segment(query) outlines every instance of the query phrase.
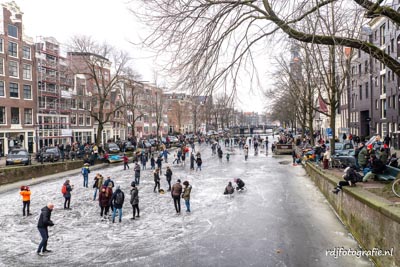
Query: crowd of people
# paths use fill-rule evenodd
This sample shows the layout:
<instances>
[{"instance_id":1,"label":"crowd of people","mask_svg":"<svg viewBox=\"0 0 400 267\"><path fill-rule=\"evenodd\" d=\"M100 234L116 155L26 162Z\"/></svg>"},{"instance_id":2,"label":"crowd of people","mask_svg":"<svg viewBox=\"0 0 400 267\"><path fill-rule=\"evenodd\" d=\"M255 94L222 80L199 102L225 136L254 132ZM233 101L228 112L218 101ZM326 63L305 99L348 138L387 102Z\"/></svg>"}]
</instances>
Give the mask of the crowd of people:
<instances>
[{"instance_id":1,"label":"crowd of people","mask_svg":"<svg viewBox=\"0 0 400 267\"><path fill-rule=\"evenodd\" d=\"M167 190L171 195L177 216L181 213L181 197L184 201L187 213L191 212L190 200L191 196L192 186L188 180L182 182L179 178L173 184L173 172L170 165L163 166L163 162L167 163L169 152L166 147L161 147L162 151L157 152L142 150L141 153L134 155L133 180L130 184L131 187L129 193L123 191L123 189L112 180L111 176L103 177L102 173L95 173L92 186L93 190L92 200L99 204L99 216L102 221L122 222L123 216L126 211L123 207L127 200L132 208L132 214L131 221L140 218L139 195L139 189L141 173L147 169L147 162L150 161L151 169L154 179L154 185L153 192L162 194L165 193L161 186L161 182L162 170L164 173L168 187ZM174 152L174 159L171 165L185 166L185 159L189 158L191 171L201 171L203 162L200 151L196 151L194 142L189 142L185 143ZM51 214L54 208L54 203L48 203L41 211L37 227L42 238L36 254L40 255L52 251L47 249L48 233L48 228L54 225L51 219ZM254 149L257 149L258 143L263 141L255 137L250 139L240 138L235 142L233 138L225 139L204 139L199 141L200 145L203 142L210 144L212 149L216 149L218 156L221 160L224 154L220 143L226 142L228 147L228 141L238 145L244 152L247 161L249 146L253 143ZM74 190L74 186L68 178L62 185L61 191L64 201L64 210L71 210L71 201ZM29 186L22 186L20 192L23 202L23 216L30 216L30 200L31 194ZM90 163L86 161L81 169L83 188L89 188L91 174ZM242 191L245 189L245 184L242 179L236 178L232 181L236 184L236 191ZM123 162L123 170L130 171L129 163L130 159L124 153ZM223 194L231 194L235 191L231 181ZM86 144L88 153L93 153L93 146ZM229 161L230 156L229 152L225 153L227 162ZM99 150L94 147L98 154Z\"/></svg>"}]
</instances>

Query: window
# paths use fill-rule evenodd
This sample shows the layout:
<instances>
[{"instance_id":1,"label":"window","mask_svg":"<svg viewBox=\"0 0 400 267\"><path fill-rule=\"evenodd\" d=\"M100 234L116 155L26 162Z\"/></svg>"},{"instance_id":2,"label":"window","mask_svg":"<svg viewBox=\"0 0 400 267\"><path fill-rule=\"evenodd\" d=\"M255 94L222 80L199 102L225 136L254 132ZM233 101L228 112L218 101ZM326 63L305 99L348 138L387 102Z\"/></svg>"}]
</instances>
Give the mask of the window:
<instances>
[{"instance_id":1,"label":"window","mask_svg":"<svg viewBox=\"0 0 400 267\"><path fill-rule=\"evenodd\" d=\"M0 38L0 52L3 53L4 53L4 39L2 38Z\"/></svg>"},{"instance_id":2,"label":"window","mask_svg":"<svg viewBox=\"0 0 400 267\"><path fill-rule=\"evenodd\" d=\"M377 111L379 108L379 104L378 100L375 100L375 107Z\"/></svg>"},{"instance_id":3,"label":"window","mask_svg":"<svg viewBox=\"0 0 400 267\"><path fill-rule=\"evenodd\" d=\"M18 38L18 28L14 25L9 24L8 27L8 36L15 37L13 38Z\"/></svg>"},{"instance_id":4,"label":"window","mask_svg":"<svg viewBox=\"0 0 400 267\"><path fill-rule=\"evenodd\" d=\"M362 71L362 66L363 65L359 64L358 68L359 74L358 72L359 76L360 77L361 77Z\"/></svg>"},{"instance_id":5,"label":"window","mask_svg":"<svg viewBox=\"0 0 400 267\"><path fill-rule=\"evenodd\" d=\"M385 44L386 40L385 37L385 24L383 24L380 28L380 44L381 46Z\"/></svg>"},{"instance_id":6,"label":"window","mask_svg":"<svg viewBox=\"0 0 400 267\"><path fill-rule=\"evenodd\" d=\"M28 46L23 46L23 58L25 59L29 59L30 61L31 57L31 48Z\"/></svg>"},{"instance_id":7,"label":"window","mask_svg":"<svg viewBox=\"0 0 400 267\"><path fill-rule=\"evenodd\" d=\"M86 115L86 126L90 126L91 124L91 116L90 115Z\"/></svg>"},{"instance_id":8,"label":"window","mask_svg":"<svg viewBox=\"0 0 400 267\"><path fill-rule=\"evenodd\" d=\"M365 84L365 98L368 98L369 96L369 84L367 81Z\"/></svg>"},{"instance_id":9,"label":"window","mask_svg":"<svg viewBox=\"0 0 400 267\"><path fill-rule=\"evenodd\" d=\"M391 39L391 51L389 51L393 53L394 51L394 39Z\"/></svg>"},{"instance_id":10,"label":"window","mask_svg":"<svg viewBox=\"0 0 400 267\"><path fill-rule=\"evenodd\" d=\"M83 114L79 114L78 117L78 123L80 126L84 125L84 119Z\"/></svg>"},{"instance_id":11,"label":"window","mask_svg":"<svg viewBox=\"0 0 400 267\"><path fill-rule=\"evenodd\" d=\"M18 57L18 47L17 43L11 42L9 42L8 45L8 52L9 56L16 57Z\"/></svg>"},{"instance_id":12,"label":"window","mask_svg":"<svg viewBox=\"0 0 400 267\"><path fill-rule=\"evenodd\" d=\"M0 107L0 124L6 124L6 118L5 107Z\"/></svg>"},{"instance_id":13,"label":"window","mask_svg":"<svg viewBox=\"0 0 400 267\"><path fill-rule=\"evenodd\" d=\"M23 79L27 80L31 80L32 78L32 66L28 64L23 64Z\"/></svg>"},{"instance_id":14,"label":"window","mask_svg":"<svg viewBox=\"0 0 400 267\"><path fill-rule=\"evenodd\" d=\"M19 97L19 91L18 84L16 83L10 83L9 85L10 97L17 98Z\"/></svg>"},{"instance_id":15,"label":"window","mask_svg":"<svg viewBox=\"0 0 400 267\"><path fill-rule=\"evenodd\" d=\"M5 95L4 81L0 81L0 97L4 97Z\"/></svg>"},{"instance_id":16,"label":"window","mask_svg":"<svg viewBox=\"0 0 400 267\"><path fill-rule=\"evenodd\" d=\"M362 85L360 85L359 88L359 100L362 100Z\"/></svg>"},{"instance_id":17,"label":"window","mask_svg":"<svg viewBox=\"0 0 400 267\"><path fill-rule=\"evenodd\" d=\"M32 112L33 114L32 109L24 109L24 123L26 124L30 124L30 125L34 124L31 122L33 121L32 118L33 117L32 114Z\"/></svg>"},{"instance_id":18,"label":"window","mask_svg":"<svg viewBox=\"0 0 400 267\"><path fill-rule=\"evenodd\" d=\"M71 123L72 125L76 125L76 114L72 114L74 115L71 115Z\"/></svg>"},{"instance_id":19,"label":"window","mask_svg":"<svg viewBox=\"0 0 400 267\"><path fill-rule=\"evenodd\" d=\"M18 79L18 62L14 61L9 61L9 76L13 77L17 77Z\"/></svg>"},{"instance_id":20,"label":"window","mask_svg":"<svg viewBox=\"0 0 400 267\"><path fill-rule=\"evenodd\" d=\"M31 85L23 85L24 97L24 99L32 99L32 92Z\"/></svg>"},{"instance_id":21,"label":"window","mask_svg":"<svg viewBox=\"0 0 400 267\"><path fill-rule=\"evenodd\" d=\"M368 65L368 60L365 60L365 73L368 73L369 66Z\"/></svg>"},{"instance_id":22,"label":"window","mask_svg":"<svg viewBox=\"0 0 400 267\"><path fill-rule=\"evenodd\" d=\"M20 124L19 112L19 108L12 107L11 110L11 124Z\"/></svg>"},{"instance_id":23,"label":"window","mask_svg":"<svg viewBox=\"0 0 400 267\"><path fill-rule=\"evenodd\" d=\"M396 109L396 98L394 95L392 98L392 108L395 109Z\"/></svg>"}]
</instances>

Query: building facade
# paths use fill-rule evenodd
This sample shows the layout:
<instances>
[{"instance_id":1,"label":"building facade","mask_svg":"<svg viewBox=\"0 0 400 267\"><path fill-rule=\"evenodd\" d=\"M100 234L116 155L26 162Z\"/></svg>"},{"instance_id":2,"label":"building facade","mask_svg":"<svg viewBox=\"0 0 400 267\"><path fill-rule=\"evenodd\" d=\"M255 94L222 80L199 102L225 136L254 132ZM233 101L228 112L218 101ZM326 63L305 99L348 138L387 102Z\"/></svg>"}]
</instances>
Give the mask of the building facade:
<instances>
[{"instance_id":1,"label":"building facade","mask_svg":"<svg viewBox=\"0 0 400 267\"><path fill-rule=\"evenodd\" d=\"M0 113L0 155L7 154L10 149L17 146L24 147L31 153L35 152L35 133L36 103L37 95L36 91L35 54L35 48L33 39L24 35L22 18L23 14L13 1L10 3L2 4L2 10L0 13Z\"/></svg>"}]
</instances>

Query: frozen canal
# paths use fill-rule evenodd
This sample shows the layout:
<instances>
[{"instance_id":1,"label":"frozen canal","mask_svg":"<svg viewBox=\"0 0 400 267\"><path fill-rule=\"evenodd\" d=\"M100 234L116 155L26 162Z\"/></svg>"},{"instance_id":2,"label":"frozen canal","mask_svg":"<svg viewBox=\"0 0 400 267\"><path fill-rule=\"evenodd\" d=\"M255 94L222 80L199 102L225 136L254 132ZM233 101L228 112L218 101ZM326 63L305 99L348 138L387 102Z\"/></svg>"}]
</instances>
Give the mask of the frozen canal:
<instances>
[{"instance_id":1,"label":"frozen canal","mask_svg":"<svg viewBox=\"0 0 400 267\"><path fill-rule=\"evenodd\" d=\"M31 211L34 216L22 217L20 190L12 190L0 195L2 205L0 220L0 266L209 266L325 266L374 266L365 258L359 259L353 256L334 258L326 255L326 250L338 247L358 249L357 245L336 217L323 196L306 176L303 168L290 166L290 156L275 157L261 153L256 157L251 149L248 162L237 148L233 150L229 164L211 156L211 149L204 145L201 149L203 160L203 172L189 171L189 163L184 167L172 166L173 179L189 180L192 185L191 214L176 215L170 194L161 195L153 193L153 178L151 170L143 171L139 189L141 216L139 220L131 221L132 209L127 199L124 205L122 223L100 220L98 201L92 201L92 189L83 188L81 174L68 177L75 186L72 196L70 211L63 209L63 200L60 190L66 177L32 186ZM36 255L36 250L41 238L36 226L40 210L48 201L56 205L51 217L56 225L48 230L50 235L48 246L53 252L42 257ZM95 173L100 171L106 178L109 174L128 196L133 174L133 164L131 169L123 172L121 164L90 173L90 188ZM227 181L240 176L246 183L247 191L236 195L230 199L222 194ZM165 176L161 175L161 187L167 189ZM182 200L182 212L186 209Z\"/></svg>"}]
</instances>

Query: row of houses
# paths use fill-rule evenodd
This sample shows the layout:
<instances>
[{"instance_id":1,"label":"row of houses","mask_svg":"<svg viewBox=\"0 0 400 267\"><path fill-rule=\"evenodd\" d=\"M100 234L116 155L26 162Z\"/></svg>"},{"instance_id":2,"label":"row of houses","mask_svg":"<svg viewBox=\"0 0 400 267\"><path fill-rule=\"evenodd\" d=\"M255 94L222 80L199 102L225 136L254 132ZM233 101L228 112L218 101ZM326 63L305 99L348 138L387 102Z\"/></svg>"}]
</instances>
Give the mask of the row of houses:
<instances>
[{"instance_id":1,"label":"row of houses","mask_svg":"<svg viewBox=\"0 0 400 267\"><path fill-rule=\"evenodd\" d=\"M0 155L7 154L9 150L16 146L24 146L33 154L42 147L76 142L91 143L98 139L101 144L111 140L126 140L131 137L146 138L151 136L193 132L205 132L209 129L216 129L249 123L244 118L258 118L258 114L248 114L224 107L215 107L211 96L193 96L177 93L166 93L165 89L147 82L139 81L124 76L105 98L100 97L103 89L99 84L99 78L104 83L110 83L115 74L111 73L112 62L98 54L69 51L53 37L38 37L34 39L24 35L23 14L15 2L2 4L0 22ZM110 119L100 126L97 119L109 115ZM89 59L96 63L91 66L85 64Z\"/></svg>"},{"instance_id":2,"label":"row of houses","mask_svg":"<svg viewBox=\"0 0 400 267\"><path fill-rule=\"evenodd\" d=\"M344 86L340 96L340 103L336 111L336 120L335 130L336 136L340 138L344 133L367 138L377 135L385 136L389 135L392 139L392 143L396 148L400 148L400 80L398 76L382 62L378 61L369 54L362 51L344 47L348 62L336 62L333 64L343 64L339 69L346 65L346 71L341 72L340 76L346 73L346 77L338 77L338 81L344 78ZM385 17L375 17L362 27L361 32L361 40L370 42L392 57L400 60L400 27ZM314 119L314 130L320 131L322 136L327 137L330 126L330 118L321 113L316 112ZM302 72L299 57L298 49L294 49L291 53L291 67L292 75ZM326 108L321 100L319 95L314 95L316 109ZM392 8L396 10L400 9L400 1L394 1Z\"/></svg>"}]
</instances>

